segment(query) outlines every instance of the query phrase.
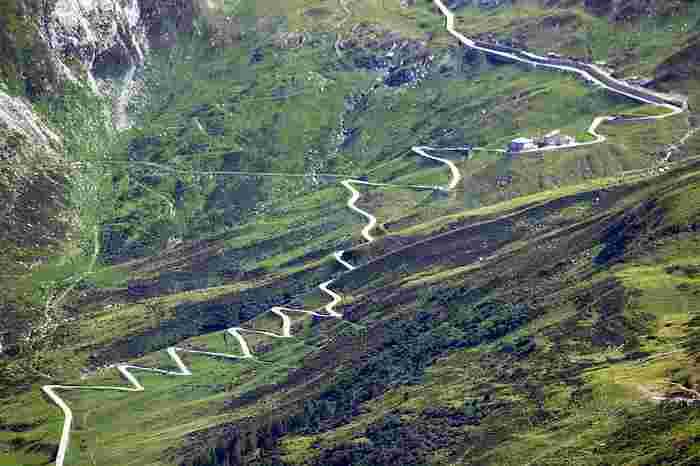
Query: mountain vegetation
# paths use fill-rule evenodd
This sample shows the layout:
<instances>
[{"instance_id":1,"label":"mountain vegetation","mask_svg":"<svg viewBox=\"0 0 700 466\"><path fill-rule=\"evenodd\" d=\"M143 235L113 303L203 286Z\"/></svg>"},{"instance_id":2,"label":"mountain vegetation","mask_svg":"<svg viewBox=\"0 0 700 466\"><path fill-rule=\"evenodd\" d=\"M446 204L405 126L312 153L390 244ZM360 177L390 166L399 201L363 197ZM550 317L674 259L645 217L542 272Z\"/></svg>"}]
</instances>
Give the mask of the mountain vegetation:
<instances>
[{"instance_id":1,"label":"mountain vegetation","mask_svg":"<svg viewBox=\"0 0 700 466\"><path fill-rule=\"evenodd\" d=\"M107 36L101 49L82 44L100 57L101 67L66 49L57 57L46 47L53 1L44 8L11 0L0 6L0 102L0 193L2 197L0 280L0 465L41 465L54 461L65 415L40 390L44 384L127 386L113 363L178 370L166 347L243 355L224 329L236 326L279 334L282 322L270 306L318 310L330 300L316 286L333 278L342 320L290 313L292 339L244 333L255 360L234 360L182 353L191 377L137 372L145 391L73 390L59 392L74 413L66 465L122 464L203 466L456 465L690 465L700 461L698 404L700 381L700 283L698 118L697 33L700 9L690 1L452 1L459 29L467 36L605 63L622 76L643 75L655 90L688 95L690 111L662 120L600 125L607 142L554 152L517 155L500 151L516 136L538 137L557 129L586 142L591 121L599 115L650 115L657 111L563 73L511 63L463 47L444 31L444 19L431 1L246 0L187 4L141 4L139 24L114 14L129 40ZM339 183L350 176L387 185L362 187L358 206L379 218L371 245L359 235L366 221L345 206L350 193ZM450 193L405 186L446 186L450 175L445 165L417 156L412 145L464 148L440 155L456 163L464 180ZM38 80L36 64L19 58L22 50L47 53L48 80ZM339 249L357 269L346 271L332 256ZM142 63L137 54L146 39L151 46Z\"/></svg>"}]
</instances>

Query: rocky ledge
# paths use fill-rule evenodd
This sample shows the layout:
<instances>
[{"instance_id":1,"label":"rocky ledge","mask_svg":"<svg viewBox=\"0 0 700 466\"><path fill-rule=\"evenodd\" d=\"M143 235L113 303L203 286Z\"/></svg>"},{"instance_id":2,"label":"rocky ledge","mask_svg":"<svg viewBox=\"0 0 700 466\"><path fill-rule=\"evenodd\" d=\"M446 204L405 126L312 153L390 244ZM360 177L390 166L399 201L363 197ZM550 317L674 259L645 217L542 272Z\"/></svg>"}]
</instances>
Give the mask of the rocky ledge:
<instances>
[{"instance_id":1,"label":"rocky ledge","mask_svg":"<svg viewBox=\"0 0 700 466\"><path fill-rule=\"evenodd\" d=\"M8 245L18 248L34 248L46 246L62 238L67 226L67 220L62 217L64 202L64 187L68 169L67 165L59 156L62 150L62 141L31 109L30 104L23 99L9 96L0 90L0 164L3 168L0 172L0 197L3 201L0 207L0 243L6 245L6 249L3 253L5 260L13 258L13 250L7 250ZM19 262L0 260L0 265L5 265L3 272L8 273L7 266L21 265Z\"/></svg>"}]
</instances>

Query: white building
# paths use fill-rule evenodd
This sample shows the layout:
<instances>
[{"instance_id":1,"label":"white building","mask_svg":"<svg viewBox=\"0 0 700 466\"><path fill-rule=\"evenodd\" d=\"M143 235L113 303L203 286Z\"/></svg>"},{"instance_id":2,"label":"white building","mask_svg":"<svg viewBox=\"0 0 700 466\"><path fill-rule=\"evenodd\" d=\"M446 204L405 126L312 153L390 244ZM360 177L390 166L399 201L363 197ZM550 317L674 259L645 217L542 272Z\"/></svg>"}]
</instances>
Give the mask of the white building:
<instances>
[{"instance_id":1,"label":"white building","mask_svg":"<svg viewBox=\"0 0 700 466\"><path fill-rule=\"evenodd\" d=\"M575 142L575 138L561 133L560 130L555 130L545 135L542 139L543 145L548 146L559 146L572 144Z\"/></svg>"},{"instance_id":2,"label":"white building","mask_svg":"<svg viewBox=\"0 0 700 466\"><path fill-rule=\"evenodd\" d=\"M538 148L537 147L532 139L527 138L523 137L519 137L511 141L507 149L511 152L519 152L534 149Z\"/></svg>"}]
</instances>

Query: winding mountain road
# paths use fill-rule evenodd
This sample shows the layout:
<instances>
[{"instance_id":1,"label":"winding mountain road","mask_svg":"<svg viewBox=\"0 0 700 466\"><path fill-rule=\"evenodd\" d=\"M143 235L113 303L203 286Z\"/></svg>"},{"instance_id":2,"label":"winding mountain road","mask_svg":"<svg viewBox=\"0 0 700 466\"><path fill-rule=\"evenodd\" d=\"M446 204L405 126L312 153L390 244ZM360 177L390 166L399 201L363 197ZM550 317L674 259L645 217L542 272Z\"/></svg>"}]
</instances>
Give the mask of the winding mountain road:
<instances>
[{"instance_id":1,"label":"winding mountain road","mask_svg":"<svg viewBox=\"0 0 700 466\"><path fill-rule=\"evenodd\" d=\"M43 392L61 409L64 415L63 427L55 462L55 466L63 466L68 449L73 418L72 410L57 392L63 390L113 390L125 392L138 392L146 390L133 372L142 371L172 376L191 376L192 373L177 353L188 353L205 356L239 360L248 359L257 360L242 334L257 334L275 338L292 338L290 313L298 313L325 318L342 318L342 314L336 311L335 307L342 301L342 296L330 289L333 279L317 285L319 289L332 299L323 308L316 310L295 309L276 305L267 311L281 318L281 333L246 328L237 326L226 329L224 332L232 336L240 347L240 354L232 354L194 350L175 346L166 348L166 352L177 367L176 371L125 364L112 365L131 386L47 385L42 386ZM352 184L385 187L401 187L415 189L435 189L435 187L418 185L399 185L384 183L377 183L355 179L347 179L340 182L351 194L346 204L348 208L364 217L367 221L361 233L367 243L373 242L372 230L376 227L377 217L355 205L362 195ZM458 168L452 161L427 154L425 150L442 150L422 146L412 148L419 155L445 164L450 168L451 178L447 187L441 189L450 190L457 186L461 178ZM348 271L357 268L343 258L344 250L333 252L333 258Z\"/></svg>"},{"instance_id":2,"label":"winding mountain road","mask_svg":"<svg viewBox=\"0 0 700 466\"><path fill-rule=\"evenodd\" d=\"M56 392L66 390L112 390L126 392L138 392L146 390L133 372L140 371L172 376L189 376L193 374L177 353L185 353L238 360L246 359L257 360L242 334L258 334L274 338L291 338L291 320L287 313L301 313L318 317L343 318L334 308L343 300L340 295L329 288L333 280L320 283L318 288L332 299L323 308L316 310L295 309L278 306L272 307L267 311L281 318L281 333L277 333L240 327L232 327L224 330L238 342L241 354L230 354L195 350L179 347L170 347L165 350L179 370L169 370L125 364L112 365L131 386L44 385L41 389L64 413L63 427L55 462L55 466L63 466L69 445L73 416L72 410ZM615 93L626 96L640 102L668 108L670 112L663 115L635 118L635 120L655 120L678 114L686 110L687 103L680 104L667 97L634 88L607 75L592 65L582 65L571 61L550 59L525 52L475 41L464 36L454 29L454 16L440 0L433 0L445 17L447 30L462 43L471 48L516 61L575 73ZM376 217L356 205L362 194L352 185L381 186L400 186L345 178L341 183L351 194L346 204L349 209L364 217L367 221L361 233L367 243L374 242L372 232L377 223ZM434 148L427 146L414 146L411 150L420 156L448 165L451 173L450 183L441 190L450 191L457 187L462 177L457 166L450 160L430 155L426 151L464 151L470 148ZM595 119L588 132L595 137L595 141L535 150L531 152L549 151L595 144L605 141L605 137L596 132L598 125L615 118L611 116L603 116ZM344 250L333 252L334 259L347 270L355 270L355 266L343 259ZM259 176L280 176L285 174L269 173L262 174L245 172L209 172L209 174L229 174ZM179 170L142 161L146 165L153 165L173 171ZM416 189L436 189L428 186L412 186ZM341 178L342 175L328 174L324 176ZM309 176L305 174L287 174L291 176Z\"/></svg>"},{"instance_id":3,"label":"winding mountain road","mask_svg":"<svg viewBox=\"0 0 700 466\"><path fill-rule=\"evenodd\" d=\"M411 150L423 157L437 161L446 164L449 168L451 172L451 180L446 189L451 190L457 187L462 178L459 170L455 163L447 159L432 156L426 153L425 150L438 151L463 151L469 149L465 147L457 148L435 148L427 146L414 146Z\"/></svg>"},{"instance_id":4,"label":"winding mountain road","mask_svg":"<svg viewBox=\"0 0 700 466\"><path fill-rule=\"evenodd\" d=\"M634 86L614 78L599 67L595 65L562 58L550 58L541 56L521 50L496 44L491 44L471 39L458 32L455 28L455 16L441 0L432 0L445 18L446 28L449 33L467 47L492 55L533 66L553 69L577 74L589 82L600 86L613 93L627 97L641 103L667 108L669 112L664 114L633 118L621 118L625 121L644 121L664 119L685 112L687 108L687 100L679 97L672 97ZM613 116L601 116L596 118L588 129L588 133L595 137L594 141L583 142L557 146L552 146L518 152L518 154L536 152L546 152L592 145L601 143L606 141L606 137L596 132L598 128L604 122L619 119Z\"/></svg>"}]
</instances>

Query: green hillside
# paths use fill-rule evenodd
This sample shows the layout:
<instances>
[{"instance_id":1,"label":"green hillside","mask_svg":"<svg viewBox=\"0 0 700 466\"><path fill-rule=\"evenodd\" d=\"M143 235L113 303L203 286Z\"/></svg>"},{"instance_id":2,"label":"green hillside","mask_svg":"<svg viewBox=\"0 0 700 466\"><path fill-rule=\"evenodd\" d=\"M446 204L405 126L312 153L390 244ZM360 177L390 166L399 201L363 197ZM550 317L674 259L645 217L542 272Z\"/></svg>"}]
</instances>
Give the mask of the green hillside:
<instances>
[{"instance_id":1,"label":"green hillside","mask_svg":"<svg viewBox=\"0 0 700 466\"><path fill-rule=\"evenodd\" d=\"M2 276L8 330L38 327L49 314L56 326L41 339L14 342L0 357L0 465L38 465L53 462L65 416L39 389L44 384L128 386L112 365L120 362L173 371L179 368L164 350L172 345L190 350L244 355L224 330L235 325L279 334L283 321L268 308L319 309L330 300L317 286L332 278L343 319L327 319L291 312L293 339L244 333L256 360L236 360L181 353L193 375L181 377L134 371L146 391L60 390L75 415L66 465L425 465L694 464L700 460L698 409L669 399L698 399L698 316L700 249L697 234L700 136L693 132L696 78L663 82L663 90L689 93L691 111L659 121L601 125L606 143L553 152L516 155L497 152L518 136L539 137L556 129L587 142L592 119L601 115L652 115L658 110L612 94L568 75L499 61L456 45L430 2L368 1L226 1L168 48L152 49L142 73L143 92L130 102L132 127L118 133L103 128L104 103L80 85L33 104L64 137L64 155L72 169L66 179L66 207L74 216L72 237L44 249L10 240L14 257L45 259L22 273L8 267ZM649 74L687 48L693 32L675 27L698 22L696 6L619 25L578 5L546 8L535 2L513 7L509 2L493 10L469 6L456 10L465 35L494 34L501 40L526 32L528 47L619 62L625 73ZM488 151L434 152L456 163L464 180L450 194L411 185L445 186L451 178L447 167L411 151L416 144L436 147L475 146ZM378 217L377 240L368 246L360 234L366 220L346 206L350 193L339 183L350 176L391 186L361 186L358 207ZM620 58L604 55L604 44L624 44L637 53ZM331 255L339 249L357 269L347 272ZM570 18L554 35L538 24ZM659 47L643 45L639 36L649 29Z\"/></svg>"}]
</instances>

